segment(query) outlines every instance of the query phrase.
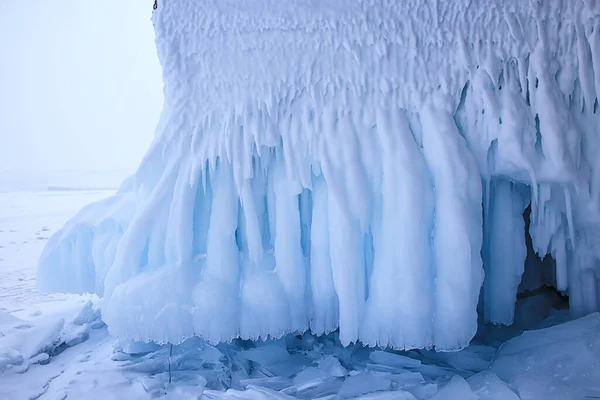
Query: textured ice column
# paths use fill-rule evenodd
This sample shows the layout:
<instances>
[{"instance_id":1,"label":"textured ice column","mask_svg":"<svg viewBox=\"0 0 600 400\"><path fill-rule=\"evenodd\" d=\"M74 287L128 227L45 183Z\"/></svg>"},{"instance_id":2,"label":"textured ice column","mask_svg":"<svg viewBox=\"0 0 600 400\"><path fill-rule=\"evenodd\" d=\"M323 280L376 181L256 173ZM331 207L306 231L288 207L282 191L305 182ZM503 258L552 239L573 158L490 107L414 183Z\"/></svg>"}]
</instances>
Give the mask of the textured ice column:
<instances>
[{"instance_id":1,"label":"textured ice column","mask_svg":"<svg viewBox=\"0 0 600 400\"><path fill-rule=\"evenodd\" d=\"M600 266L599 260L591 253L587 247L584 239L576 244L576 248L571 260L571 264L569 270L569 303L571 312L576 318L600 310L600 288L598 276L598 270Z\"/></svg>"},{"instance_id":2,"label":"textured ice column","mask_svg":"<svg viewBox=\"0 0 600 400\"><path fill-rule=\"evenodd\" d=\"M524 269L527 252L525 238L525 223L523 217L523 212L527 204L527 199L523 193L524 189L504 180L496 180L491 183L490 204L487 214L486 231L487 253L484 257L485 277L483 290L484 296L484 316L486 321L509 325L513 322L514 312L514 304L516 300L518 288Z\"/></svg>"},{"instance_id":3,"label":"textured ice column","mask_svg":"<svg viewBox=\"0 0 600 400\"><path fill-rule=\"evenodd\" d=\"M418 348L430 346L433 336L431 321L434 314L434 305L431 294L434 289L434 260L431 253L430 237L433 224L434 197L432 187L423 156L413 138L406 117L380 108L377 117L377 128L382 141L383 175L381 194L377 201L373 225L374 264L371 276L370 294L367 304L361 337L364 342L397 348ZM386 136L387 132L397 132Z\"/></svg>"},{"instance_id":4,"label":"textured ice column","mask_svg":"<svg viewBox=\"0 0 600 400\"><path fill-rule=\"evenodd\" d=\"M239 335L240 300L239 296L240 274L240 257L236 243L235 232L238 225L238 201L233 183L231 166L225 163L219 163L211 181L212 199L212 206L207 237L207 255L198 284L194 287L193 298L194 309L193 313L194 329L199 335L211 341L217 342Z\"/></svg>"},{"instance_id":5,"label":"textured ice column","mask_svg":"<svg viewBox=\"0 0 600 400\"><path fill-rule=\"evenodd\" d=\"M324 178L320 176L314 179L312 196L313 202L310 246L310 272L313 315L311 322L311 330L317 334L328 333L338 328L339 306L337 294L334 285L331 267L331 258L329 241L328 192Z\"/></svg>"},{"instance_id":6,"label":"textured ice column","mask_svg":"<svg viewBox=\"0 0 600 400\"><path fill-rule=\"evenodd\" d=\"M305 293L306 287L306 269L301 246L301 232L300 217L299 196L293 193L290 182L286 178L284 168L281 162L277 162L272 173L274 178L273 187L275 195L275 231L274 252L277 274L282 284L289 302L288 313L291 325L287 329L293 331L303 331L308 329L307 320L307 305Z\"/></svg>"},{"instance_id":7,"label":"textured ice column","mask_svg":"<svg viewBox=\"0 0 600 400\"><path fill-rule=\"evenodd\" d=\"M441 349L456 349L467 345L477 329L477 314L472 305L476 304L483 278L482 262L480 252L482 244L482 198L481 179L474 160L453 122L452 115L444 109L432 105L425 108L421 115L424 153L433 179L435 190L435 213L431 249L434 259L434 283L435 302L434 325L434 344ZM460 297L464 301L455 301Z\"/></svg>"},{"instance_id":8,"label":"textured ice column","mask_svg":"<svg viewBox=\"0 0 600 400\"><path fill-rule=\"evenodd\" d=\"M340 341L345 345L358 340L359 327L363 317L365 297L365 271L363 261L363 243L357 221L353 220L348 214L343 212L339 200L330 194L328 202L328 216L330 252L333 281L339 302L339 315Z\"/></svg>"}]
</instances>

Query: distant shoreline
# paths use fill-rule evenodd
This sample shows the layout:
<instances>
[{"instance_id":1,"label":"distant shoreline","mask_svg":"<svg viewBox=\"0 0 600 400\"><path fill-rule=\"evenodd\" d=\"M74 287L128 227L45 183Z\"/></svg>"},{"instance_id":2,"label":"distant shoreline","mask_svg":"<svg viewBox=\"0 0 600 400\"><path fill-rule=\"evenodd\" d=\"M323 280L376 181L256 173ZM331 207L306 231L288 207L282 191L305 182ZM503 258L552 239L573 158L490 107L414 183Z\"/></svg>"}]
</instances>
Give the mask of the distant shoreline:
<instances>
[{"instance_id":1,"label":"distant shoreline","mask_svg":"<svg viewBox=\"0 0 600 400\"><path fill-rule=\"evenodd\" d=\"M118 190L125 179L133 174L129 171L41 171L0 171L0 192L28 192L37 191L41 192L48 191L85 191L90 190L95 191Z\"/></svg>"},{"instance_id":2,"label":"distant shoreline","mask_svg":"<svg viewBox=\"0 0 600 400\"><path fill-rule=\"evenodd\" d=\"M101 191L118 190L119 186L111 187L74 187L54 186L50 186L46 188L46 191Z\"/></svg>"}]
</instances>

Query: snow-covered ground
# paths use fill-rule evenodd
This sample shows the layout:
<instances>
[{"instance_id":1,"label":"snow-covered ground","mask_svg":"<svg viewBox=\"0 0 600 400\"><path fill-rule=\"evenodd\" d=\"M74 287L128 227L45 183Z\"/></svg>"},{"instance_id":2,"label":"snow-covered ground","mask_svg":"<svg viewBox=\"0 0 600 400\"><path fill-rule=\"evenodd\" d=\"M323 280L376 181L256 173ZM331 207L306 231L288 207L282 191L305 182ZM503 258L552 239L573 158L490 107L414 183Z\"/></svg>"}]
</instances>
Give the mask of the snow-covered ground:
<instances>
[{"instance_id":1,"label":"snow-covered ground","mask_svg":"<svg viewBox=\"0 0 600 400\"><path fill-rule=\"evenodd\" d=\"M318 339L307 334L259 344L248 341L238 341L213 347L195 338L177 346L160 346L136 343L117 343L100 319L100 302L96 297L38 293L35 288L35 269L38 257L47 238L84 204L112 195L113 191L0 192L0 399L146 399L159 397L174 399L279 399L308 398L423 399L443 400L454 399L580 399L600 397L600 315L596 314L542 330L521 333L518 328L482 329L472 345L457 353L438 353L426 351L390 352L354 345L345 348L340 345L336 333ZM515 319L522 326L543 327L570 320L566 310L560 310L560 299L549 292L527 297L518 303Z\"/></svg>"},{"instance_id":2,"label":"snow-covered ground","mask_svg":"<svg viewBox=\"0 0 600 400\"><path fill-rule=\"evenodd\" d=\"M62 227L66 220L87 203L101 199L113 194L115 190L71 191L8 192L0 193L0 311L9 313L20 318L30 318L44 315L47 310L55 311L59 307L71 303L73 299L82 299L77 296L38 293L35 288L35 273L39 256L50 235Z\"/></svg>"}]
</instances>

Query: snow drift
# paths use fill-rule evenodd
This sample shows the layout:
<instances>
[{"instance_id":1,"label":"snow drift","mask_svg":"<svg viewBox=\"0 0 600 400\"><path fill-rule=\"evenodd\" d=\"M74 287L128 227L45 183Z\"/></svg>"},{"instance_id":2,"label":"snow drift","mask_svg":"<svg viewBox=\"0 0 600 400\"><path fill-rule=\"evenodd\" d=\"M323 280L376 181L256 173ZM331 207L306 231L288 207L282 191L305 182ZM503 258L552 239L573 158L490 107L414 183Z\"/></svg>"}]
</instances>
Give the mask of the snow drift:
<instances>
[{"instance_id":1,"label":"snow drift","mask_svg":"<svg viewBox=\"0 0 600 400\"><path fill-rule=\"evenodd\" d=\"M599 309L600 209L600 123L597 95L600 91L600 3L592 1L548 2L512 0L481 0L448 2L349 0L248 0L162 0L154 14L157 48L163 69L165 105L155 139L131 185L116 198L90 206L50 241L41 258L38 283L43 290L92 291L104 296L103 319L117 337L160 342L178 342L195 335L216 343L238 337L253 339L309 329L319 335L339 328L341 341L402 348L458 349L467 345L477 329L477 304L488 322L511 324L519 285L530 288L549 283L569 295L571 311L580 316ZM550 270L534 271L521 283L527 252L524 210L532 206L528 232L534 250L555 260Z\"/></svg>"}]
</instances>

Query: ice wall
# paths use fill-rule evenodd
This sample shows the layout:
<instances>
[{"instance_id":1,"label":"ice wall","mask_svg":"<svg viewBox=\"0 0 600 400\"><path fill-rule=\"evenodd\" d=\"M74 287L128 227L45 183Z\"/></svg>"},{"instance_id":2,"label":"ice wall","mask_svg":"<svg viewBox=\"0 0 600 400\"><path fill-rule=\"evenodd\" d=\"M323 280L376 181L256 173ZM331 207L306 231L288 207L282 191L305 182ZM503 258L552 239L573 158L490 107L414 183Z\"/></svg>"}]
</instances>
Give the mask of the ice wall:
<instances>
[{"instance_id":1,"label":"ice wall","mask_svg":"<svg viewBox=\"0 0 600 400\"><path fill-rule=\"evenodd\" d=\"M600 207L600 124L597 95L600 91L600 3L589 0L557 1L485 0L458 1L292 0L161 0L155 13L156 43L163 70L166 102L155 140L138 171L131 191L135 212L128 214L121 231L106 223L107 204L93 205L97 220L77 218L50 242L40 262L40 287L49 290L94 290L105 297L103 316L113 334L132 339L177 342L196 334L210 341L273 336L309 329L319 334L339 328L342 344L359 340L367 344L403 348L434 347L440 351L465 347L476 331L476 309L482 284L484 317L490 322L510 324L526 255L523 211L531 203L531 244L541 256L550 253L556 261L552 284L569 293L572 310L577 316L599 309Z\"/></svg>"}]
</instances>

